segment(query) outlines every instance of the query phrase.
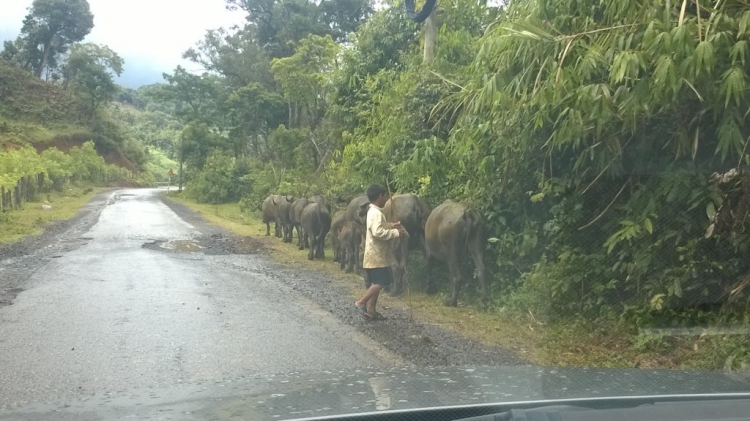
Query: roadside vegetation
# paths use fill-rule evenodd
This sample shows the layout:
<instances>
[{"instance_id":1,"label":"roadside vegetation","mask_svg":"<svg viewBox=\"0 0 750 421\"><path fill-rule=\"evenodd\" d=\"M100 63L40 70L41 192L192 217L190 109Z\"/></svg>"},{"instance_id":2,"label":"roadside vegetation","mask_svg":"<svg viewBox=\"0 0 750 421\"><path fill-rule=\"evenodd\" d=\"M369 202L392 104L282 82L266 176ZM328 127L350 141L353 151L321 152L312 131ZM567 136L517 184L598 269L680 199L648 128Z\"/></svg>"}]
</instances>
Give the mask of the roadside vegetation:
<instances>
[{"instance_id":1,"label":"roadside vegetation","mask_svg":"<svg viewBox=\"0 0 750 421\"><path fill-rule=\"evenodd\" d=\"M386 183L393 192L417 192L434 207L452 197L480 211L488 223L492 297L489 309L474 318L500 317L492 322L501 332L509 325L525 326L539 336L532 352L543 353L540 361L576 364L743 369L750 360L747 336L750 299L750 239L745 228L750 207L746 118L749 110L747 52L750 16L743 2L665 3L518 0L499 7L466 0L442 1L433 17L439 28L433 56L425 55L425 27L407 19L399 2L375 12L368 2L331 2L228 0L229 5L249 14L246 27L211 32L184 56L207 70L199 76L178 67L150 97L172 106L173 113L184 125L174 149L188 198L201 203L237 203L249 213L269 194L354 196L372 182ZM469 282L462 296L467 309L479 310L476 283ZM419 292L420 269L415 264L408 275ZM439 309L460 321L462 310ZM728 327L737 333L710 333ZM708 329L686 333L688 326Z\"/></svg>"},{"instance_id":2,"label":"roadside vegetation","mask_svg":"<svg viewBox=\"0 0 750 421\"><path fill-rule=\"evenodd\" d=\"M714 335L675 337L668 335L639 335L629 326L613 321L550 321L546 323L532 318L519 318L498 309L484 311L469 303L461 303L457 309L442 305L448 294L430 295L425 293L420 277L423 263L418 255L414 255L412 264L407 273L410 284L409 293L399 297L386 295L381 298L381 306L401 309L413 315L415 322L440 326L490 346L499 346L512 350L531 363L556 366L578 366L624 368L672 368L704 370L724 369L734 370L732 357L737 351L750 347L750 339L742 335L730 336ZM242 209L235 203L215 204L198 203L184 195L173 192L168 198L183 204L196 211L208 221L238 235L250 237L263 243L263 250L277 262L302 270L312 269L328 274L333 285L349 291L353 300L362 295L362 275L345 273L332 261L333 251L329 240L326 244L326 260L307 261L307 254L299 251L294 244L286 244L273 237L265 237L265 226L257 212Z\"/></svg>"},{"instance_id":3,"label":"roadside vegetation","mask_svg":"<svg viewBox=\"0 0 750 421\"><path fill-rule=\"evenodd\" d=\"M0 243L12 243L29 236L41 234L50 223L70 219L99 192L102 188L86 187L70 187L60 192L54 190L47 194L37 196L30 201L25 203L17 210L0 213Z\"/></svg>"},{"instance_id":4,"label":"roadside vegetation","mask_svg":"<svg viewBox=\"0 0 750 421\"><path fill-rule=\"evenodd\" d=\"M127 102L127 93L115 84L114 77L122 73L124 60L107 46L81 42L94 26L94 20L86 0L34 0L16 40L5 42L0 51L0 224L3 228L0 241L11 241L36 232L49 221L72 216L75 207L84 205L82 191L90 192L97 186L143 186L165 177L173 163L162 149L157 149L158 142L150 142L151 150L145 146L146 141L159 136L155 127L148 131L150 138L146 140L138 130L147 119L146 112ZM41 204L51 207L42 211ZM167 121L174 122L174 117L167 117ZM44 203L48 196L53 203Z\"/></svg>"}]
</instances>

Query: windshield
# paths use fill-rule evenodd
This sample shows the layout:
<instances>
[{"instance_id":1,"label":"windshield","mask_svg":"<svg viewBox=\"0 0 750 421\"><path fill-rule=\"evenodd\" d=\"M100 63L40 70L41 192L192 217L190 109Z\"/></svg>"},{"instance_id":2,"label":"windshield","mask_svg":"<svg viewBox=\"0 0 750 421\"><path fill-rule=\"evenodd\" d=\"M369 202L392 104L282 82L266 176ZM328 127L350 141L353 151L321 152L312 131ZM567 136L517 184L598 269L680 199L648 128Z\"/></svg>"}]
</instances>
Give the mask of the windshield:
<instances>
[{"instance_id":1,"label":"windshield","mask_svg":"<svg viewBox=\"0 0 750 421\"><path fill-rule=\"evenodd\" d=\"M3 0L0 36L0 408L19 414L107 410L112 417L179 403L185 415L224 402L212 415L273 419L438 406L550 399L750 392L747 370L750 359L750 157L748 40L750 36L750 7L742 1L547 1L197 0L193 1Z\"/></svg>"}]
</instances>

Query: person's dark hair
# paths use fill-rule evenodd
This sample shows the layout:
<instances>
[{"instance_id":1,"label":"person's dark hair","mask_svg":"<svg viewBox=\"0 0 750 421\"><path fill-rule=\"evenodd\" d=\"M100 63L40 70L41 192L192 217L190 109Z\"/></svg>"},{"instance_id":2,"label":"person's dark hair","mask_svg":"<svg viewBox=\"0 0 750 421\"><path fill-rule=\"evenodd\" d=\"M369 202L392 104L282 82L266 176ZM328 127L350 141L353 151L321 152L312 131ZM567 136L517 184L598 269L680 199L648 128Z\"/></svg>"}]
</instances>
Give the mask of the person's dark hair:
<instances>
[{"instance_id":1,"label":"person's dark hair","mask_svg":"<svg viewBox=\"0 0 750 421\"><path fill-rule=\"evenodd\" d=\"M387 195L388 193L387 189L383 185L379 184L372 184L368 187L366 192L368 199L371 203L376 201L380 195Z\"/></svg>"}]
</instances>

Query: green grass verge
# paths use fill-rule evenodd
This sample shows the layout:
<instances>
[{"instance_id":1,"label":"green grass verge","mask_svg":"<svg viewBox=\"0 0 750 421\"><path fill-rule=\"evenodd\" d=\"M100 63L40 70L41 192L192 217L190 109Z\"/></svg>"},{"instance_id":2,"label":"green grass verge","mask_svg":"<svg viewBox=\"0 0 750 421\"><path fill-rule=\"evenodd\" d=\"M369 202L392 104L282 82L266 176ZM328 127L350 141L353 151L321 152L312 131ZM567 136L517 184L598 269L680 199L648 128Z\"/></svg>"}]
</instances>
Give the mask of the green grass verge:
<instances>
[{"instance_id":1,"label":"green grass verge","mask_svg":"<svg viewBox=\"0 0 750 421\"><path fill-rule=\"evenodd\" d=\"M26 202L18 209L0 212L0 243L12 243L29 236L41 234L46 226L52 222L71 218L102 188L69 188L64 193L50 192L50 203L45 203L47 194L41 194L33 201ZM51 206L49 210L42 209L44 204Z\"/></svg>"},{"instance_id":2,"label":"green grass verge","mask_svg":"<svg viewBox=\"0 0 750 421\"><path fill-rule=\"evenodd\" d=\"M385 308L398 308L411 312L416 322L439 326L490 346L499 346L512 350L531 363L556 366L670 368L711 370L720 369L743 369L750 353L750 335L687 337L639 337L635 328L612 322L596 323L585 321L550 324L541 324L530 314L509 314L492 310L482 311L476 306L460 303L458 308L444 307L445 294L429 295L413 289L401 297L384 296L379 303ZM316 269L331 274L331 282L349 291L354 299L362 294L362 278L358 275L342 273L332 259L333 253L327 240L326 261L308 261L306 252L299 251L295 245L283 243L274 237L265 237L266 230L258 212L243 213L237 204L199 204L181 195L174 194L170 198L198 212L208 221L239 235L261 239L276 261L292 266Z\"/></svg>"}]
</instances>

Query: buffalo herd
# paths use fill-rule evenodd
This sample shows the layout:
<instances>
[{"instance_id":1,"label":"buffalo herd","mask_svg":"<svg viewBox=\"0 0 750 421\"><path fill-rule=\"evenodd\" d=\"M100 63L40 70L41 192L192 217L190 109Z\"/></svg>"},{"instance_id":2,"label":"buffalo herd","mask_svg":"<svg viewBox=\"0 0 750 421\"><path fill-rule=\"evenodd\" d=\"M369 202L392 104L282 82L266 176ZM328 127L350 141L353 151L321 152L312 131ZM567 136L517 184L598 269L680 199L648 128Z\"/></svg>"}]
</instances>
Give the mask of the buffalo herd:
<instances>
[{"instance_id":1,"label":"buffalo herd","mask_svg":"<svg viewBox=\"0 0 750 421\"><path fill-rule=\"evenodd\" d=\"M465 275L462 268L467 259L472 258L480 284L482 299L487 302L486 269L484 262L484 253L487 237L484 220L477 211L449 199L432 210L425 200L415 194L394 194L382 209L389 222L400 221L408 234L390 242L396 260L392 270L394 282L389 291L396 296L404 291L404 277L410 250L421 250L426 259L428 270L432 270L435 263L439 261L447 264L451 280L451 293L446 305L456 306ZM363 195L347 199L340 195L337 202L348 204L343 210L331 214L331 202L324 196L318 195L307 198L296 198L286 195L270 195L259 205L266 228L266 235L270 236L270 223L274 223L275 236L287 243L292 243L294 229L297 233L297 246L301 251L309 247L308 260L324 259L324 247L326 236L330 235L333 247L334 261L339 263L341 269L350 272L361 267L361 252L363 248L366 230L365 218L359 211L370 201ZM428 292L435 292L432 276L428 276Z\"/></svg>"}]
</instances>

